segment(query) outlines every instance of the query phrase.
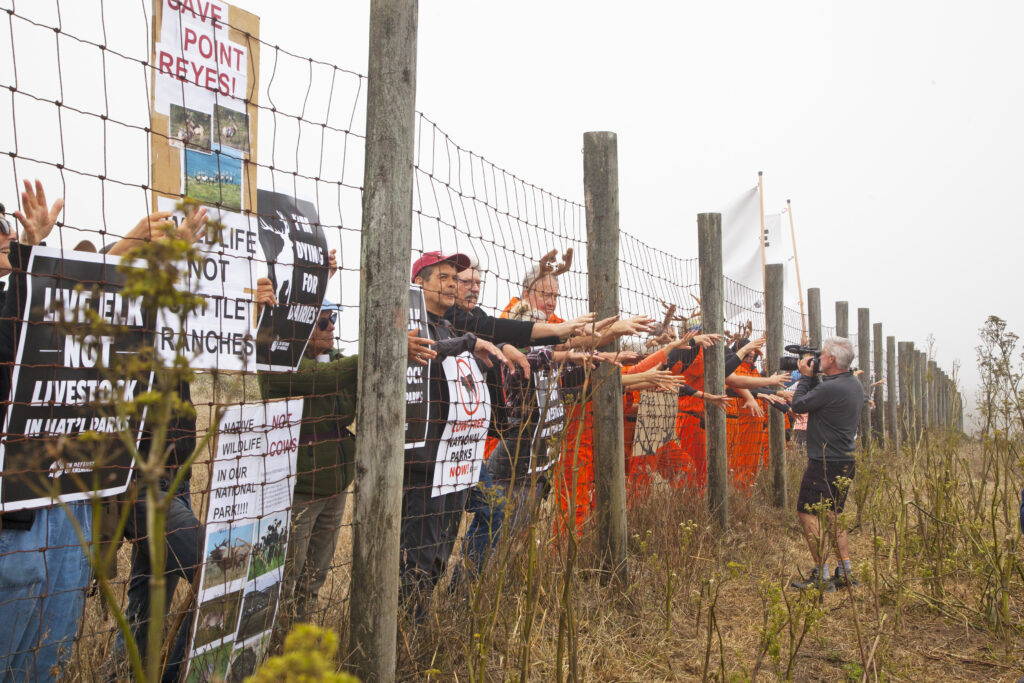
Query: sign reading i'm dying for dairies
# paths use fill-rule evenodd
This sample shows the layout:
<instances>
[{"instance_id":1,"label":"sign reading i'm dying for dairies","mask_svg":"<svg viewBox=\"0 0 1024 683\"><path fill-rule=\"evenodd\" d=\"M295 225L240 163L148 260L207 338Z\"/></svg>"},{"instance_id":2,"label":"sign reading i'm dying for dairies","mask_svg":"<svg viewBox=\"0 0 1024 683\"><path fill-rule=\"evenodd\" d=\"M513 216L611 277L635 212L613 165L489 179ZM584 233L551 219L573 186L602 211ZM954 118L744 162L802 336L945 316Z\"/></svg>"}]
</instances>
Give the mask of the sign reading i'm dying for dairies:
<instances>
[{"instance_id":1,"label":"sign reading i'm dying for dairies","mask_svg":"<svg viewBox=\"0 0 1024 683\"><path fill-rule=\"evenodd\" d=\"M150 372L110 371L152 342L152 322L140 299L125 297L121 291L125 276L117 271L117 263L92 254L63 252L49 247L20 248L27 272L25 306L19 311L15 291L10 291L1 325L18 326L15 363L12 372L12 393L0 441L0 510L9 511L50 505L55 494L65 501L85 499L95 491L102 495L113 495L126 490L132 467L131 457L118 435L126 429L138 443L143 420L117 415L116 404L132 401L151 386ZM89 332L98 329L88 310L113 327L109 336Z\"/></svg>"}]
</instances>

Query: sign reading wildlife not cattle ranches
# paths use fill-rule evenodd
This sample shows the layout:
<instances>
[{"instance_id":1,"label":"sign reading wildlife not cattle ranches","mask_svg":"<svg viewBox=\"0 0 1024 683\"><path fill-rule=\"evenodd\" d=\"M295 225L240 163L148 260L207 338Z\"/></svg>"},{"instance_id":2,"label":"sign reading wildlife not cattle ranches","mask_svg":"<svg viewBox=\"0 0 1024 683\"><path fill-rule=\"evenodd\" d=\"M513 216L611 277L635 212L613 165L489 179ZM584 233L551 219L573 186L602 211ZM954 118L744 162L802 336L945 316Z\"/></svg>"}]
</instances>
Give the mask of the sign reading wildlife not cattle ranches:
<instances>
[{"instance_id":1,"label":"sign reading wildlife not cattle ranches","mask_svg":"<svg viewBox=\"0 0 1024 683\"><path fill-rule=\"evenodd\" d=\"M211 474L202 567L193 636L186 681L207 681L215 676L239 681L252 674L265 656L277 610L283 574L294 485L303 399L285 399L228 407L220 424Z\"/></svg>"}]
</instances>

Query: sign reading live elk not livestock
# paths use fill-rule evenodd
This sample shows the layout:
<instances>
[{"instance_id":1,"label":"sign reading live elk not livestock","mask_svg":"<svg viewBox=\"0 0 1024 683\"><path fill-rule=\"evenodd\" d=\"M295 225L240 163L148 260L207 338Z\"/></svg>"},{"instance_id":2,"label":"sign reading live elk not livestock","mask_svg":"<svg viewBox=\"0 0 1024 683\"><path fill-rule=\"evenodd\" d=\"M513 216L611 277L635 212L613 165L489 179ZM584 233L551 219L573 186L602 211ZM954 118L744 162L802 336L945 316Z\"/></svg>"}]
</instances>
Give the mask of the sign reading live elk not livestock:
<instances>
[{"instance_id":1,"label":"sign reading live elk not livestock","mask_svg":"<svg viewBox=\"0 0 1024 683\"><path fill-rule=\"evenodd\" d=\"M326 236L313 203L261 190L256 214L211 210L211 218L222 225L216 240L211 232L198 246L201 258L188 266L183 286L206 299L206 307L182 321L172 310L159 311L155 342L161 357L170 362L179 343L192 368L226 371L286 371L297 367L319 313L330 275ZM279 305L256 312L255 294L258 278L270 278ZM157 209L175 212L176 201L161 196ZM181 221L182 213L176 212L175 220Z\"/></svg>"},{"instance_id":2,"label":"sign reading live elk not livestock","mask_svg":"<svg viewBox=\"0 0 1024 683\"><path fill-rule=\"evenodd\" d=\"M406 411L405 430L405 449L419 448L426 445L430 397L429 393L428 366L409 361L407 365ZM428 320L423 292L419 285L410 284L408 330L415 333L419 338L430 338L427 324Z\"/></svg>"},{"instance_id":3,"label":"sign reading live elk not livestock","mask_svg":"<svg viewBox=\"0 0 1024 683\"><path fill-rule=\"evenodd\" d=\"M154 25L151 64L153 73L150 132L154 206L160 194L177 199L186 197L236 212L255 208L256 175L256 138L258 107L259 17L218 0L153 0Z\"/></svg>"},{"instance_id":4,"label":"sign reading live elk not livestock","mask_svg":"<svg viewBox=\"0 0 1024 683\"><path fill-rule=\"evenodd\" d=\"M4 512L50 505L55 494L65 501L83 500L95 491L104 497L125 491L132 471L132 458L118 435L125 430L137 443L143 422L115 410L118 403L131 402L150 387L151 373L133 372L123 364L137 356L139 348L151 343L152 321L139 298L127 298L121 292L124 276L118 272L116 262L105 262L102 256L35 246L27 260L26 304L22 310L6 310L18 319L18 334L11 395L0 440L0 507ZM109 335L98 334L90 311L112 327ZM5 317L0 323L14 325L13 319ZM16 299L14 292L8 295L8 305Z\"/></svg>"},{"instance_id":5,"label":"sign reading live elk not livestock","mask_svg":"<svg viewBox=\"0 0 1024 683\"><path fill-rule=\"evenodd\" d=\"M253 674L266 655L279 602L289 531L302 407L302 398L229 406L220 423L210 477L202 566L186 681L243 680Z\"/></svg>"}]
</instances>

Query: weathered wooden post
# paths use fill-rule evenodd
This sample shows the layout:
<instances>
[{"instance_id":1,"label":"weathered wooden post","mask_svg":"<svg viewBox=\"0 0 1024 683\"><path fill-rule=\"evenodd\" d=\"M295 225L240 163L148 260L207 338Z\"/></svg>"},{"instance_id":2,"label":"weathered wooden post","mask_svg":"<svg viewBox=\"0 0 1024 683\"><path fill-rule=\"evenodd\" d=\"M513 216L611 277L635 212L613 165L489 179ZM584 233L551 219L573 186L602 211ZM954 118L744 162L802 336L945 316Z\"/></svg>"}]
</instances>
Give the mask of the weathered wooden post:
<instances>
[{"instance_id":1,"label":"weathered wooden post","mask_svg":"<svg viewBox=\"0 0 1024 683\"><path fill-rule=\"evenodd\" d=\"M622 588L628 584L626 557L627 549L623 412L621 378L618 368L603 362L593 371L593 391L595 480L596 506L602 573L605 578L613 577ZM598 320L619 314L619 217L617 135L611 132L586 132L584 136L584 180L587 234L587 261L590 310L597 312ZM619 343L615 341L602 351L616 351Z\"/></svg>"},{"instance_id":2,"label":"weathered wooden post","mask_svg":"<svg viewBox=\"0 0 1024 683\"><path fill-rule=\"evenodd\" d=\"M886 412L883 385L879 385L873 388L873 400L875 404L874 417L872 424L872 433L875 441L880 447L885 445L885 432ZM884 347L884 340L882 323L874 323L872 327L873 331L873 382L884 381L885 372Z\"/></svg>"},{"instance_id":3,"label":"weathered wooden post","mask_svg":"<svg viewBox=\"0 0 1024 683\"><path fill-rule=\"evenodd\" d=\"M912 367L913 342L899 342L899 354L898 358L899 368L899 416L900 440L904 443L913 442L913 378Z\"/></svg>"},{"instance_id":4,"label":"weathered wooden post","mask_svg":"<svg viewBox=\"0 0 1024 683\"><path fill-rule=\"evenodd\" d=\"M849 305L847 301L836 301L835 306L836 322L835 324L836 336L842 338L849 338Z\"/></svg>"},{"instance_id":5,"label":"weathered wooden post","mask_svg":"<svg viewBox=\"0 0 1024 683\"><path fill-rule=\"evenodd\" d=\"M779 363L784 350L783 316L784 266L780 264L767 264L766 269L766 364L769 375L779 371ZM785 427L783 413L773 409L768 411L769 427L769 458L773 484L772 500L775 507L784 508L786 504L787 490L785 459Z\"/></svg>"},{"instance_id":6,"label":"weathered wooden post","mask_svg":"<svg viewBox=\"0 0 1024 683\"><path fill-rule=\"evenodd\" d=\"M819 288L810 288L807 290L808 298L808 345L815 348L820 349L822 341L821 322L821 301Z\"/></svg>"},{"instance_id":7,"label":"weathered wooden post","mask_svg":"<svg viewBox=\"0 0 1024 683\"><path fill-rule=\"evenodd\" d=\"M927 360L927 388L928 398L927 402L928 410L928 425L929 429L935 429L938 425L937 411L938 407L938 392L939 380L937 372L937 366L935 360Z\"/></svg>"},{"instance_id":8,"label":"weathered wooden post","mask_svg":"<svg viewBox=\"0 0 1024 683\"><path fill-rule=\"evenodd\" d=\"M914 399L913 420L914 433L920 438L925 432L925 416L928 412L925 403L925 351L914 351L913 360L913 395Z\"/></svg>"},{"instance_id":9,"label":"weathered wooden post","mask_svg":"<svg viewBox=\"0 0 1024 683\"><path fill-rule=\"evenodd\" d=\"M350 601L350 630L353 667L363 680L378 682L395 681L399 582L399 556L404 460L409 283L411 240L418 5L417 0L374 0L371 4L361 245L357 433L352 580L353 589Z\"/></svg>"},{"instance_id":10,"label":"weathered wooden post","mask_svg":"<svg viewBox=\"0 0 1024 683\"><path fill-rule=\"evenodd\" d=\"M724 333L724 286L722 260L721 213L703 213L698 215L698 252L699 256L702 323L705 333ZM729 520L728 499L728 478L726 413L709 405L704 411L707 472L707 496L709 509L721 529L727 529ZM704 350L704 391L720 395L725 393L725 362L723 344Z\"/></svg>"},{"instance_id":11,"label":"weathered wooden post","mask_svg":"<svg viewBox=\"0 0 1024 683\"><path fill-rule=\"evenodd\" d=\"M886 341L886 406L887 410L886 421L886 431L890 447L898 453L900 444L900 432L898 414L899 396L897 392L896 347L896 341L894 336L887 336Z\"/></svg>"},{"instance_id":12,"label":"weathered wooden post","mask_svg":"<svg viewBox=\"0 0 1024 683\"><path fill-rule=\"evenodd\" d=\"M858 308L858 368L863 371L860 377L862 386L866 395L868 395L872 382L873 374L871 370L871 334L870 313L868 308ZM872 412L869 405L865 403L861 412L860 443L861 451L867 451L871 442L871 422Z\"/></svg>"}]
</instances>

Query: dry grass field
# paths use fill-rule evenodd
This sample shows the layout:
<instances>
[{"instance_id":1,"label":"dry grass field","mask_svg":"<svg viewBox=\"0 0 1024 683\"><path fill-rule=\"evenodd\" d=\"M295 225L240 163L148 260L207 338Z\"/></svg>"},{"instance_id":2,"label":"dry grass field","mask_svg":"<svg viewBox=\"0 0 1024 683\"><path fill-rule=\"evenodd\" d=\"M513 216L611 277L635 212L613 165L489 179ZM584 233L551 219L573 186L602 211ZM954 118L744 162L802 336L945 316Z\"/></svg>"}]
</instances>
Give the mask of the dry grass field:
<instances>
[{"instance_id":1,"label":"dry grass field","mask_svg":"<svg viewBox=\"0 0 1024 683\"><path fill-rule=\"evenodd\" d=\"M1008 442L972 442L946 434L933 434L899 453L877 450L861 457L850 505L840 520L850 529L854 565L862 586L820 596L790 590L788 583L810 568L809 554L795 522L795 495L803 465L802 453L788 453L789 506L781 510L770 506L763 476L748 490L731 492L730 529L723 533L713 526L700 495L657 484L648 498L630 509L629 587L623 591L602 583L592 531L575 540L552 533L555 508L549 499L538 522L497 549L484 576L465 593L450 594L444 584L436 591L428 619L418 626L402 622L399 637L399 680L778 681L1015 681L1024 674L1024 550L1016 523L1016 504L1022 482L1019 446ZM69 681L96 681L112 652L113 623L95 596L89 602ZM335 554L335 566L322 593L318 621L347 637L347 599L350 592L351 506ZM252 381L213 391L211 383L198 383L194 392L202 426L209 421L209 404L255 397ZM196 511L203 510L208 465L200 463L192 479ZM128 546L119 556L120 580L128 577ZM188 590L179 586L175 605L183 604ZM343 645L338 668L344 668L347 656Z\"/></svg>"}]
</instances>

